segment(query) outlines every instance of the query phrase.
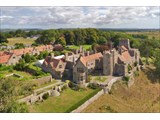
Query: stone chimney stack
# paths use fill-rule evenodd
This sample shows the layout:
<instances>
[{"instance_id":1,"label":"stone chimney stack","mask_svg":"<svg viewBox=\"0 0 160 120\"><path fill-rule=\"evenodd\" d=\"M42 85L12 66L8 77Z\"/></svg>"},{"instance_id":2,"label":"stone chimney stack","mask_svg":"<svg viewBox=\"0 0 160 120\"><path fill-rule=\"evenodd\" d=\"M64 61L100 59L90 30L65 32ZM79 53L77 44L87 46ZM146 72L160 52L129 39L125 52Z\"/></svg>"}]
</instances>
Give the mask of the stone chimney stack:
<instances>
[{"instance_id":1,"label":"stone chimney stack","mask_svg":"<svg viewBox=\"0 0 160 120\"><path fill-rule=\"evenodd\" d=\"M51 53L51 58L54 58L54 53Z\"/></svg>"},{"instance_id":2,"label":"stone chimney stack","mask_svg":"<svg viewBox=\"0 0 160 120\"><path fill-rule=\"evenodd\" d=\"M68 58L68 53L65 53L65 59L67 62Z\"/></svg>"},{"instance_id":3,"label":"stone chimney stack","mask_svg":"<svg viewBox=\"0 0 160 120\"><path fill-rule=\"evenodd\" d=\"M78 54L78 49L76 49L76 54Z\"/></svg>"},{"instance_id":4,"label":"stone chimney stack","mask_svg":"<svg viewBox=\"0 0 160 120\"><path fill-rule=\"evenodd\" d=\"M83 47L81 45L79 51L80 49L80 53L82 53Z\"/></svg>"},{"instance_id":5,"label":"stone chimney stack","mask_svg":"<svg viewBox=\"0 0 160 120\"><path fill-rule=\"evenodd\" d=\"M90 52L91 51L87 51L87 56L89 56Z\"/></svg>"}]
</instances>

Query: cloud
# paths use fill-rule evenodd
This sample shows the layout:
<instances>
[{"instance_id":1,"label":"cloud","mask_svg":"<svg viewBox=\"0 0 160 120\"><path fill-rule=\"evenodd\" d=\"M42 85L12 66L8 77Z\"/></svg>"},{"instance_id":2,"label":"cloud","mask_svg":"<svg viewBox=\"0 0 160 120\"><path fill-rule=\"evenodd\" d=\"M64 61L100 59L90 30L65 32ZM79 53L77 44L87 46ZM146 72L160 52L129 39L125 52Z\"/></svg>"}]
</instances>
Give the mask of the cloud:
<instances>
[{"instance_id":1,"label":"cloud","mask_svg":"<svg viewBox=\"0 0 160 120\"><path fill-rule=\"evenodd\" d=\"M37 26L49 28L50 26L51 28L58 27L98 27L102 26L113 25L114 26L127 23L131 23L137 21L145 19L151 19L151 18L155 19L160 16L159 9L158 7L1 7L1 14L0 18L2 26L5 25L9 25L13 26L17 25L21 26L22 25L31 26L35 25Z\"/></svg>"}]
</instances>

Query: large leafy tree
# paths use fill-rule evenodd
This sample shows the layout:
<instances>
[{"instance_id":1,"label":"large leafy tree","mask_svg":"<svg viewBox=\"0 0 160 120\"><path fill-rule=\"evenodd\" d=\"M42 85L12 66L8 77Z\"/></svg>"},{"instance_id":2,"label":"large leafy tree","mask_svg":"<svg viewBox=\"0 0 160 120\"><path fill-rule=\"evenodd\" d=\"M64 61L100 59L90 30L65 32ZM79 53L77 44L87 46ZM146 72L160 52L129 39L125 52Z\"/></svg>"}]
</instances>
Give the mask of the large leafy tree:
<instances>
[{"instance_id":1,"label":"large leafy tree","mask_svg":"<svg viewBox=\"0 0 160 120\"><path fill-rule=\"evenodd\" d=\"M0 32L0 43L8 42L6 37L4 33Z\"/></svg>"},{"instance_id":2,"label":"large leafy tree","mask_svg":"<svg viewBox=\"0 0 160 120\"><path fill-rule=\"evenodd\" d=\"M62 45L63 47L66 46L66 42L65 37L61 36L63 37L61 37L55 42Z\"/></svg>"},{"instance_id":3,"label":"large leafy tree","mask_svg":"<svg viewBox=\"0 0 160 120\"><path fill-rule=\"evenodd\" d=\"M56 33L55 32L51 30L47 30L46 32L45 30L42 34L35 42L39 44L50 44L55 42L56 34L55 36Z\"/></svg>"},{"instance_id":4,"label":"large leafy tree","mask_svg":"<svg viewBox=\"0 0 160 120\"><path fill-rule=\"evenodd\" d=\"M28 112L28 109L26 104L21 104L16 102L16 97L19 93L19 89L17 89L17 85L20 83L18 81L7 78L5 79L0 79L0 112L15 112L13 113L22 112Z\"/></svg>"}]
</instances>

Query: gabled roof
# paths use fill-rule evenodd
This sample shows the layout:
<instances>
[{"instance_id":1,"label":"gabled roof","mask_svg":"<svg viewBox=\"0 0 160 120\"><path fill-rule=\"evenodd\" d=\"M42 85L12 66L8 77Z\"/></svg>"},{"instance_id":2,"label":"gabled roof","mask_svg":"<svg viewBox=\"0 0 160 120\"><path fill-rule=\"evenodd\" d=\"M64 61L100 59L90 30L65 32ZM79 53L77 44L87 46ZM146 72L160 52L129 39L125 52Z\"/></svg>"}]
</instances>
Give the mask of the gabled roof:
<instances>
[{"instance_id":1,"label":"gabled roof","mask_svg":"<svg viewBox=\"0 0 160 120\"><path fill-rule=\"evenodd\" d=\"M131 57L128 51L127 51L123 52L123 53L119 55L119 59L124 62L128 62L126 61L130 62L131 61Z\"/></svg>"},{"instance_id":2,"label":"gabled roof","mask_svg":"<svg viewBox=\"0 0 160 120\"><path fill-rule=\"evenodd\" d=\"M123 48L122 49L126 51L127 50L129 50L123 45L119 47Z\"/></svg>"},{"instance_id":3,"label":"gabled roof","mask_svg":"<svg viewBox=\"0 0 160 120\"><path fill-rule=\"evenodd\" d=\"M81 55L80 60L85 66L87 66L87 62L94 60L95 60L99 59L103 57L103 56L100 52L98 53L93 54L91 55L82 57Z\"/></svg>"},{"instance_id":4,"label":"gabled roof","mask_svg":"<svg viewBox=\"0 0 160 120\"><path fill-rule=\"evenodd\" d=\"M63 59L59 59L51 58L51 56L47 56L49 57L46 57L44 62L47 66L48 65L50 64L52 67L52 69L55 69L59 63L60 61L64 62Z\"/></svg>"},{"instance_id":5,"label":"gabled roof","mask_svg":"<svg viewBox=\"0 0 160 120\"><path fill-rule=\"evenodd\" d=\"M11 50L11 52L18 56L21 55L25 54L24 51L24 49L13 49L15 50Z\"/></svg>"},{"instance_id":6,"label":"gabled roof","mask_svg":"<svg viewBox=\"0 0 160 120\"><path fill-rule=\"evenodd\" d=\"M13 54L10 54L6 55L0 56L0 62L1 64L6 63L7 63Z\"/></svg>"}]
</instances>

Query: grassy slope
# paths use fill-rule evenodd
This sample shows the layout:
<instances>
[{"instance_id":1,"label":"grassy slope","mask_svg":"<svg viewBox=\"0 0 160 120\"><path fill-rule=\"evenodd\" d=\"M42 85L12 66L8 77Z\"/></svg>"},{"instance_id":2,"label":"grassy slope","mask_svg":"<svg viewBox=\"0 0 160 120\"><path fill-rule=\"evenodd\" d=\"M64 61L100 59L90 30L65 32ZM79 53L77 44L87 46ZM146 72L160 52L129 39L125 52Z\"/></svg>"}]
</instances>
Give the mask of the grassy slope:
<instances>
[{"instance_id":1,"label":"grassy slope","mask_svg":"<svg viewBox=\"0 0 160 120\"><path fill-rule=\"evenodd\" d=\"M31 106L30 107L30 112L56 112L56 113L60 112L64 112L74 105L75 104L91 93L95 90L89 89L82 91L76 91L69 89L67 89L63 91L60 96L56 97L49 97L48 99L41 103L37 103Z\"/></svg>"},{"instance_id":2,"label":"grassy slope","mask_svg":"<svg viewBox=\"0 0 160 120\"><path fill-rule=\"evenodd\" d=\"M159 95L160 88L160 84L152 81L152 82L147 78L152 75L152 79L155 80L154 75L150 72L148 76L143 72L141 72L139 77L136 78L135 83L134 85L129 88L123 83L121 82L115 84L112 90L112 94L110 95L106 94L101 97L93 103L86 108L83 112L160 112L160 93Z\"/></svg>"},{"instance_id":3,"label":"grassy slope","mask_svg":"<svg viewBox=\"0 0 160 120\"><path fill-rule=\"evenodd\" d=\"M16 43L31 44L34 43L35 39L33 38L28 38L30 39L20 37L17 37L13 38L9 38L7 39L8 41L7 45L14 45Z\"/></svg>"}]
</instances>

